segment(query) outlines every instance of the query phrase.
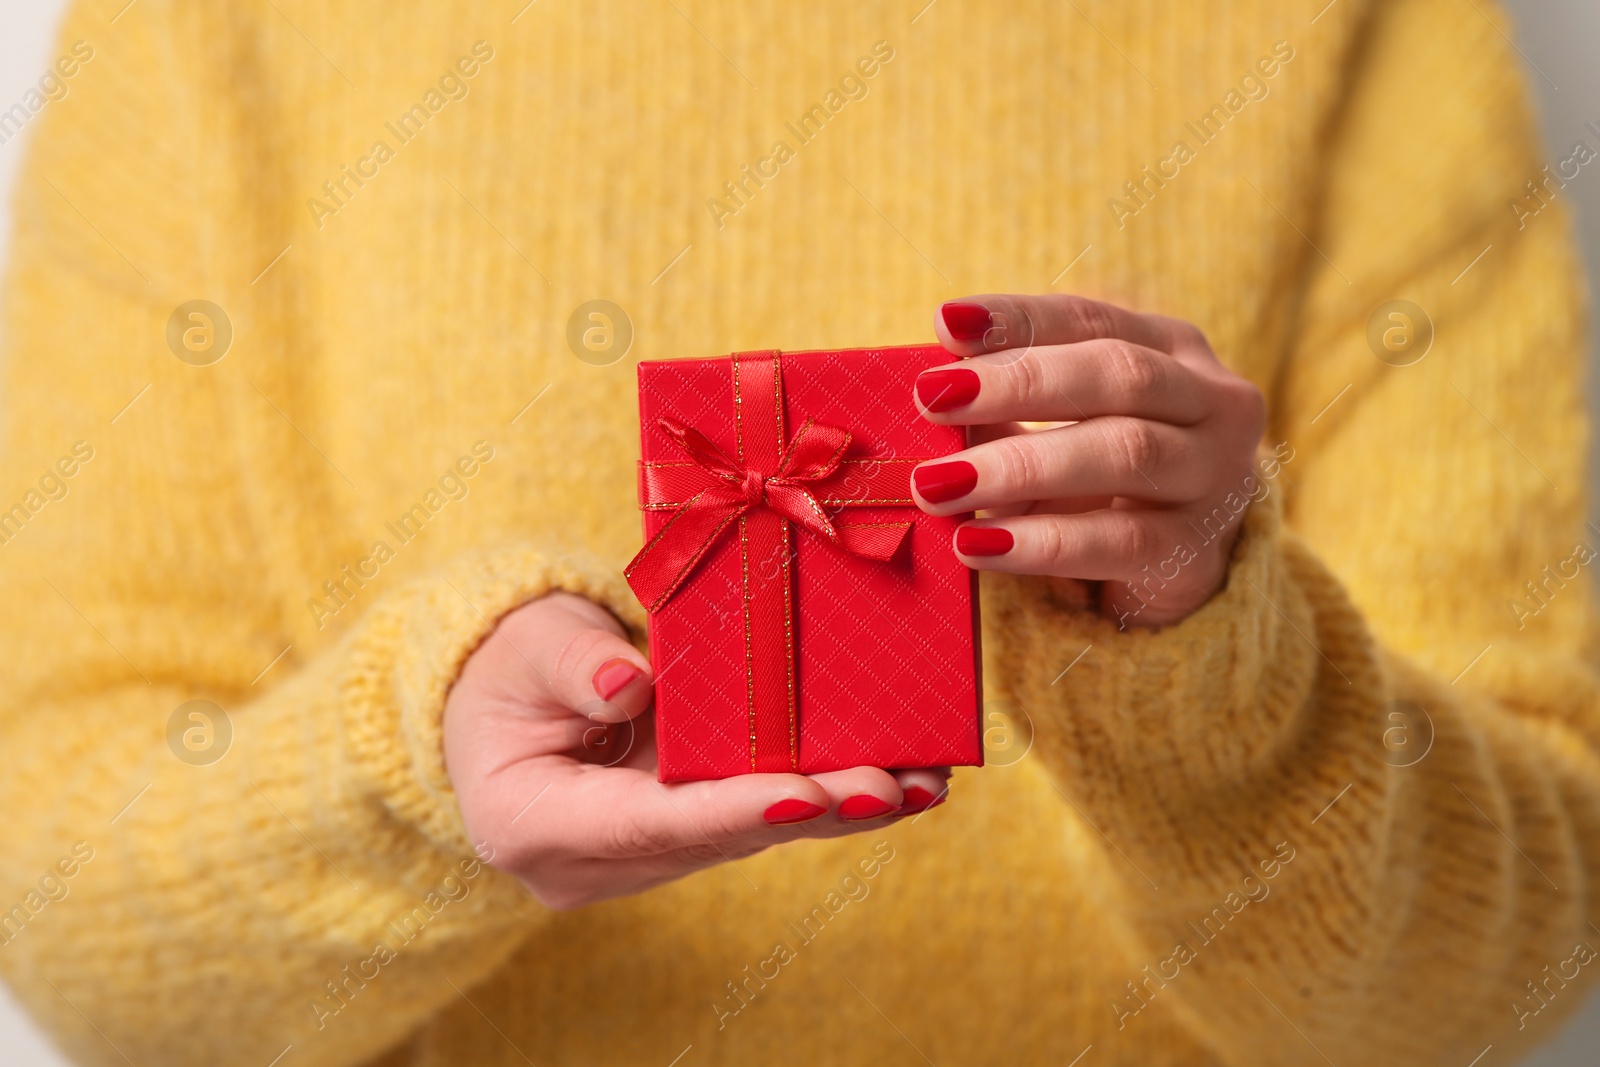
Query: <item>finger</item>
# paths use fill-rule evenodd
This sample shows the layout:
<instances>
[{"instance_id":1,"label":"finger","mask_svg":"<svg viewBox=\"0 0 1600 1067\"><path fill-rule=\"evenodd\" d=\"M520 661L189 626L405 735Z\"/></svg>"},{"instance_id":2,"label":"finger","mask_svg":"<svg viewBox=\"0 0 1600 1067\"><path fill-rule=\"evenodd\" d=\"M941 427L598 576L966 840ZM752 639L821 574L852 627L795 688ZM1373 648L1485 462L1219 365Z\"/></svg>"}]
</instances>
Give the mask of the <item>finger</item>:
<instances>
[{"instance_id":1,"label":"finger","mask_svg":"<svg viewBox=\"0 0 1600 1067\"><path fill-rule=\"evenodd\" d=\"M735 841L752 834L767 833L771 842L789 839L807 821L826 815L832 802L827 790L806 776L794 774L750 774L727 779L685 783L659 783L651 771L639 768L571 763L549 764L535 761L516 764L479 783L480 826L511 871L552 856L572 861L617 860L670 853L687 847Z\"/></svg>"},{"instance_id":2,"label":"finger","mask_svg":"<svg viewBox=\"0 0 1600 1067\"><path fill-rule=\"evenodd\" d=\"M494 800L496 831L490 834L499 867L533 880L557 867L564 870L559 898L585 902L634 891L803 837L837 837L883 826L886 817L844 822L829 812L836 799L828 787L851 794L863 788L893 797L898 811L899 789L891 775L871 768L836 773L828 783L793 774L753 774L715 781L659 784L648 771L619 768L576 767L543 778L543 785L527 775Z\"/></svg>"},{"instance_id":3,"label":"finger","mask_svg":"<svg viewBox=\"0 0 1600 1067\"><path fill-rule=\"evenodd\" d=\"M614 818L602 818L590 832L602 846L601 856L611 858L686 852L686 859L701 867L710 854L747 855L771 845L805 837L839 837L884 823L899 810L903 796L894 776L877 768L861 767L809 776L755 773L716 781L660 784L643 775L632 778L621 791L611 783L606 793Z\"/></svg>"},{"instance_id":4,"label":"finger","mask_svg":"<svg viewBox=\"0 0 1600 1067\"><path fill-rule=\"evenodd\" d=\"M980 520L958 526L953 539L956 552L964 564L975 569L1103 581L1144 583L1152 595L1173 582L1184 582L1186 569L1194 565L1205 548L1222 537L1242 517L1223 511L1228 523L1210 516L1197 523L1177 511L1105 510L1083 515L1027 515L998 520Z\"/></svg>"},{"instance_id":5,"label":"finger","mask_svg":"<svg viewBox=\"0 0 1600 1067\"><path fill-rule=\"evenodd\" d=\"M788 774L748 774L720 780L659 784L646 772L605 769L576 784L570 795L577 813L565 831L588 843L597 858L621 859L664 855L686 849L753 849L805 836L809 822L824 820L834 803L827 789L807 776Z\"/></svg>"},{"instance_id":6,"label":"finger","mask_svg":"<svg viewBox=\"0 0 1600 1067\"><path fill-rule=\"evenodd\" d=\"M1165 353L1120 339L1104 339L1065 345L1036 347L1020 352L982 355L965 361L924 371L915 382L915 395L926 418L935 423L964 425L1030 421L1079 421L1106 415L1132 416L1181 425L1192 425L1204 419L1214 407L1208 385L1196 372Z\"/></svg>"},{"instance_id":7,"label":"finger","mask_svg":"<svg viewBox=\"0 0 1600 1067\"><path fill-rule=\"evenodd\" d=\"M895 777L887 771L871 767L858 767L843 770L816 774L810 777L829 793L831 814L835 820L846 823L858 823L870 820L884 819L898 812L903 799L902 791Z\"/></svg>"},{"instance_id":8,"label":"finger","mask_svg":"<svg viewBox=\"0 0 1600 1067\"><path fill-rule=\"evenodd\" d=\"M620 629L604 610L580 598L565 596L540 604L541 610L519 615L516 632L508 635L542 680L550 695L561 704L597 722L618 722L638 716L650 706L653 695L653 679L649 661L621 636Z\"/></svg>"},{"instance_id":9,"label":"finger","mask_svg":"<svg viewBox=\"0 0 1600 1067\"><path fill-rule=\"evenodd\" d=\"M1043 427L1031 428L1017 422L1009 423L981 424L972 426L968 431L968 441L969 445L1035 431Z\"/></svg>"},{"instance_id":10,"label":"finger","mask_svg":"<svg viewBox=\"0 0 1600 1067\"><path fill-rule=\"evenodd\" d=\"M1068 501L1064 499L1046 502L1025 501L997 508L984 509L986 517L1000 517L1025 513L1036 508L1053 512L1070 512L1099 509L1110 505L1111 497L1091 497ZM1063 425L1059 423L1035 424L1031 427L1017 422L974 425L968 429L969 444L976 444Z\"/></svg>"},{"instance_id":11,"label":"finger","mask_svg":"<svg viewBox=\"0 0 1600 1067\"><path fill-rule=\"evenodd\" d=\"M783 828L781 833L759 832L713 844L709 841L635 863L634 870L644 870L651 884L658 884L719 863L731 863L775 845L799 838L814 839L832 839L880 830L906 816L914 816L943 801L944 779L935 771L906 772L917 776L912 781L926 781L928 799L925 806L920 798L908 808L904 801L885 814L855 819L841 819L837 812ZM920 795L924 788L913 784L913 790Z\"/></svg>"},{"instance_id":12,"label":"finger","mask_svg":"<svg viewBox=\"0 0 1600 1067\"><path fill-rule=\"evenodd\" d=\"M1111 415L1070 426L1002 438L913 468L912 485L919 507L929 514L942 515L1044 499L1118 496L1163 503L1188 502L1200 496L1212 473L1193 431L1163 423Z\"/></svg>"},{"instance_id":13,"label":"finger","mask_svg":"<svg viewBox=\"0 0 1600 1067\"><path fill-rule=\"evenodd\" d=\"M935 325L941 344L951 352L963 356L1043 345L1073 344L1096 339L1119 338L1164 352L1171 352L1182 334L1172 319L1133 312L1114 305L1067 294L1024 295L988 294L946 303L939 308Z\"/></svg>"},{"instance_id":14,"label":"finger","mask_svg":"<svg viewBox=\"0 0 1600 1067\"><path fill-rule=\"evenodd\" d=\"M949 794L950 767L902 770L892 772L902 791L903 798L898 816L916 814L944 803Z\"/></svg>"}]
</instances>

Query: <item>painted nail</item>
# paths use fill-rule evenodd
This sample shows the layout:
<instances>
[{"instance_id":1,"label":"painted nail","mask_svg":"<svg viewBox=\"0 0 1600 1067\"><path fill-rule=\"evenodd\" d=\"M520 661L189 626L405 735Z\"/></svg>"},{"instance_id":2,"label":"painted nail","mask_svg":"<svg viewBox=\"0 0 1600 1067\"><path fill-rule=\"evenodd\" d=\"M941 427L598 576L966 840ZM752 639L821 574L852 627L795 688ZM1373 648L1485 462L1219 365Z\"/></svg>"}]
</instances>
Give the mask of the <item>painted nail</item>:
<instances>
[{"instance_id":1,"label":"painted nail","mask_svg":"<svg viewBox=\"0 0 1600 1067\"><path fill-rule=\"evenodd\" d=\"M593 688L601 700L610 701L623 689L643 673L629 660L618 657L610 660L600 666L595 673L592 680Z\"/></svg>"},{"instance_id":2,"label":"painted nail","mask_svg":"<svg viewBox=\"0 0 1600 1067\"><path fill-rule=\"evenodd\" d=\"M953 339L960 341L980 340L992 326L992 316L988 309L982 305L968 302L946 302L941 307L941 315L948 331Z\"/></svg>"},{"instance_id":3,"label":"painted nail","mask_svg":"<svg viewBox=\"0 0 1600 1067\"><path fill-rule=\"evenodd\" d=\"M956 551L963 555L979 557L999 556L1008 553L1014 546L1014 537L1008 529L1000 527L962 526L957 529L955 536Z\"/></svg>"},{"instance_id":4,"label":"painted nail","mask_svg":"<svg viewBox=\"0 0 1600 1067\"><path fill-rule=\"evenodd\" d=\"M773 825L783 825L807 821L825 813L827 809L822 806L796 798L790 798L775 803L764 811L764 818L767 823Z\"/></svg>"},{"instance_id":5,"label":"painted nail","mask_svg":"<svg viewBox=\"0 0 1600 1067\"><path fill-rule=\"evenodd\" d=\"M943 792L937 795L920 786L913 786L903 791L904 798L899 814L913 814L943 804L948 796L948 792Z\"/></svg>"},{"instance_id":6,"label":"painted nail","mask_svg":"<svg viewBox=\"0 0 1600 1067\"><path fill-rule=\"evenodd\" d=\"M915 388L918 399L929 412L940 413L966 406L976 399L981 387L981 380L975 372L967 368L957 367L930 370L921 374L916 381Z\"/></svg>"},{"instance_id":7,"label":"painted nail","mask_svg":"<svg viewBox=\"0 0 1600 1067\"><path fill-rule=\"evenodd\" d=\"M858 821L875 818L892 813L898 810L896 806L870 794L860 794L849 797L841 803L839 810L840 818L846 821Z\"/></svg>"},{"instance_id":8,"label":"painted nail","mask_svg":"<svg viewBox=\"0 0 1600 1067\"><path fill-rule=\"evenodd\" d=\"M967 495L975 489L977 482L977 471L971 463L963 460L959 460L917 467L913 472L913 479L917 492L929 503L944 503Z\"/></svg>"}]
</instances>

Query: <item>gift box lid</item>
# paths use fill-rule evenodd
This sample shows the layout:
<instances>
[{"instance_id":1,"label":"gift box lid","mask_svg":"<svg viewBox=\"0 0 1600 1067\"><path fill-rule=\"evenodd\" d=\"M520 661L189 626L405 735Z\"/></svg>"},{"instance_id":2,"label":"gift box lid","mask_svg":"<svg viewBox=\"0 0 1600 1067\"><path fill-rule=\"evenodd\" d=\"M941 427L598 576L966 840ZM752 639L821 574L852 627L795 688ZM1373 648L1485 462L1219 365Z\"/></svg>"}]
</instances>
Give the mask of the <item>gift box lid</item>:
<instances>
[{"instance_id":1,"label":"gift box lid","mask_svg":"<svg viewBox=\"0 0 1600 1067\"><path fill-rule=\"evenodd\" d=\"M981 764L976 574L960 563L951 548L954 528L971 515L926 516L910 502L909 467L965 448L965 431L925 421L911 397L917 374L955 359L938 345L749 354L640 363L641 492L649 492L651 479L677 475L690 460L670 424L695 430L731 463L758 466L763 445L769 475L779 446L792 442L808 421L850 434L834 476L814 484L827 511L839 524L910 527L888 560L862 558L762 507L735 520L683 577L681 586L650 616L651 653L657 672L656 727L662 781L724 777L758 768L808 773L859 765L893 768ZM681 501L653 505L642 498L647 543L673 522ZM750 638L775 633L783 617L781 652ZM752 635L749 614L761 617L763 599L771 610ZM893 489L894 497L862 496L866 487ZM792 688L792 701L774 698Z\"/></svg>"}]
</instances>

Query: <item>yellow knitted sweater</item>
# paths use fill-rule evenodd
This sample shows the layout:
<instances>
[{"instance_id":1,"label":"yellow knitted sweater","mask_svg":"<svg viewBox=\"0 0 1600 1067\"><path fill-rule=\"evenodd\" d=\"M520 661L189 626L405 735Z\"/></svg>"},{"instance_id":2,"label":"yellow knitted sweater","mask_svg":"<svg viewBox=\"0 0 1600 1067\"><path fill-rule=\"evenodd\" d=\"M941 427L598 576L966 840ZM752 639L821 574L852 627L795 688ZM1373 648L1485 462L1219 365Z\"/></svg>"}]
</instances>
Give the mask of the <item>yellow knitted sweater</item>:
<instances>
[{"instance_id":1,"label":"yellow knitted sweater","mask_svg":"<svg viewBox=\"0 0 1600 1067\"><path fill-rule=\"evenodd\" d=\"M1590 896L1600 865L1600 724L1589 569L1600 535L1584 525L1578 282L1560 188L1588 163L1540 155L1504 20L1490 4L1444 0L831 3L289 0L80 0L59 41L61 93L32 111L6 296L0 666L0 973L73 1058L92 1064L1127 1064L1423 1064L1510 1063L1582 999L1599 939ZM594 596L640 633L643 617L617 576L641 538L634 496L636 359L927 340L937 302L980 291L1075 291L1190 319L1271 398L1272 494L1252 509L1225 589L1179 626L1122 633L1043 580L983 580L991 766L956 772L951 804L876 835L783 847L636 897L557 915L473 857L441 762L440 707L457 668L499 614L554 587ZM572 309L601 298L625 310L635 337L623 360L579 359L566 340ZM1389 300L1410 300L1432 318L1432 348L1408 366L1381 345ZM185 311L194 299L223 308L233 337L221 361ZM175 710L198 699L226 712L203 721Z\"/></svg>"}]
</instances>

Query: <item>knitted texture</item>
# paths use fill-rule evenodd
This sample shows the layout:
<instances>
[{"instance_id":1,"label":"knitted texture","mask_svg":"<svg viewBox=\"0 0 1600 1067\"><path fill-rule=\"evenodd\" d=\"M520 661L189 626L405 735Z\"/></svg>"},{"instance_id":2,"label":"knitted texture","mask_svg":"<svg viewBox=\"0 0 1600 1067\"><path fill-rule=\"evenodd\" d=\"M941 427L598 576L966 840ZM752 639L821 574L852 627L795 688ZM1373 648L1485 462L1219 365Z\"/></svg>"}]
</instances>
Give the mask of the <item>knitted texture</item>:
<instances>
[{"instance_id":1,"label":"knitted texture","mask_svg":"<svg viewBox=\"0 0 1600 1067\"><path fill-rule=\"evenodd\" d=\"M1599 941L1590 894L1600 860L1600 723L1588 565L1600 535L1584 526L1578 275L1559 186L1536 147L1509 28L1488 0L911 3L179 0L81 0L59 41L94 51L29 127L6 298L0 542L0 746L0 973L73 1058L90 1064L990 1064L1425 1064L1510 1063L1581 1001ZM1270 398L1271 492L1249 511L1225 589L1180 625L1130 632L1084 610L1072 583L986 577L982 586L991 765L956 773L950 804L876 834L776 848L636 897L555 915L473 857L440 756L440 710L455 671L501 613L552 588L589 595L642 632L618 573L641 539L634 494L636 359L927 341L936 304L964 294L1056 289L1188 318ZM1426 310L1434 340L1419 362L1376 358L1368 321L1391 299ZM599 298L625 309L632 350L611 364L568 339L573 309ZM219 362L169 342L173 309L196 299L224 309L233 339ZM226 755L199 758L178 708L199 699L227 713Z\"/></svg>"}]
</instances>

